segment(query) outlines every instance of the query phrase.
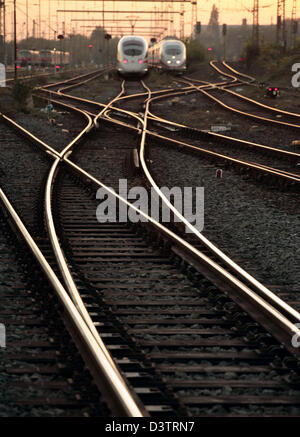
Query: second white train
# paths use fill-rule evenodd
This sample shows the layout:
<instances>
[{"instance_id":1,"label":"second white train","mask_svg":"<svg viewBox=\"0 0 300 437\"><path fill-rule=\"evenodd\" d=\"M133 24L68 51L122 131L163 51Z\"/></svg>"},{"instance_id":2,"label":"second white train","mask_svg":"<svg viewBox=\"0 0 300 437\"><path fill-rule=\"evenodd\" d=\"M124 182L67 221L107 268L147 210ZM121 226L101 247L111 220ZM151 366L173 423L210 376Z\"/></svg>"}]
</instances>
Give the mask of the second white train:
<instances>
[{"instance_id":1,"label":"second white train","mask_svg":"<svg viewBox=\"0 0 300 437\"><path fill-rule=\"evenodd\" d=\"M148 61L150 66L162 71L168 71L181 73L185 72L186 68L186 48L185 44L181 41L176 39L164 39L149 48Z\"/></svg>"}]
</instances>

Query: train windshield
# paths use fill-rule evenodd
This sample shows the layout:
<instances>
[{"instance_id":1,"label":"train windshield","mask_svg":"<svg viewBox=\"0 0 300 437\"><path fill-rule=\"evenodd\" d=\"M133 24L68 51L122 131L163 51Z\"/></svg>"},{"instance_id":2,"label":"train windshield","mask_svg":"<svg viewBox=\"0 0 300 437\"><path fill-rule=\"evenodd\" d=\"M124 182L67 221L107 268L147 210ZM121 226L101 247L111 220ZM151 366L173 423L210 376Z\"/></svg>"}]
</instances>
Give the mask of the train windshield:
<instances>
[{"instance_id":1,"label":"train windshield","mask_svg":"<svg viewBox=\"0 0 300 437\"><path fill-rule=\"evenodd\" d=\"M125 55L130 56L137 56L142 55L143 51L143 47L142 46L135 43L135 44L132 43L125 46L124 45L123 51Z\"/></svg>"},{"instance_id":2,"label":"train windshield","mask_svg":"<svg viewBox=\"0 0 300 437\"><path fill-rule=\"evenodd\" d=\"M166 48L165 53L168 55L180 55L182 52L181 48L178 46L170 46Z\"/></svg>"}]
</instances>

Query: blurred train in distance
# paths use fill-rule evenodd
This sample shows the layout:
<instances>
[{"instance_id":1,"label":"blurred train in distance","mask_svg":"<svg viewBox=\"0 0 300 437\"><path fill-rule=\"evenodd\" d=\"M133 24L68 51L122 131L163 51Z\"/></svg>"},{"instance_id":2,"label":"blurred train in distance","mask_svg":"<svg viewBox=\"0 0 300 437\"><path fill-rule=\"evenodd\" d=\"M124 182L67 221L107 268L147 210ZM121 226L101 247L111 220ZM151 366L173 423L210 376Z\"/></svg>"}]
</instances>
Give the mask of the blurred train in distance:
<instances>
[{"instance_id":1,"label":"blurred train in distance","mask_svg":"<svg viewBox=\"0 0 300 437\"><path fill-rule=\"evenodd\" d=\"M136 75L140 76L145 75L148 71L148 44L145 38L138 36L133 35L131 36L124 36L119 40L117 48L117 70L119 74L126 76L132 76Z\"/></svg>"},{"instance_id":2,"label":"blurred train in distance","mask_svg":"<svg viewBox=\"0 0 300 437\"><path fill-rule=\"evenodd\" d=\"M70 53L68 52L63 52L55 50L40 50L39 54L40 60L40 65L43 67L58 65L69 65L70 61Z\"/></svg>"},{"instance_id":3,"label":"blurred train in distance","mask_svg":"<svg viewBox=\"0 0 300 437\"><path fill-rule=\"evenodd\" d=\"M70 52L62 52L55 50L40 50L40 51L25 49L20 49L17 53L17 65L21 67L31 66L35 66L48 67L58 65L69 65L70 61Z\"/></svg>"},{"instance_id":4,"label":"blurred train in distance","mask_svg":"<svg viewBox=\"0 0 300 437\"><path fill-rule=\"evenodd\" d=\"M186 71L186 48L185 44L181 41L176 39L164 39L156 44L152 45L149 49L148 58L149 66L153 67L161 71L167 71L176 72L181 74Z\"/></svg>"},{"instance_id":5,"label":"blurred train in distance","mask_svg":"<svg viewBox=\"0 0 300 437\"><path fill-rule=\"evenodd\" d=\"M17 64L22 67L30 65L34 66L35 65L39 65L39 52L35 50L21 49L17 51Z\"/></svg>"}]
</instances>

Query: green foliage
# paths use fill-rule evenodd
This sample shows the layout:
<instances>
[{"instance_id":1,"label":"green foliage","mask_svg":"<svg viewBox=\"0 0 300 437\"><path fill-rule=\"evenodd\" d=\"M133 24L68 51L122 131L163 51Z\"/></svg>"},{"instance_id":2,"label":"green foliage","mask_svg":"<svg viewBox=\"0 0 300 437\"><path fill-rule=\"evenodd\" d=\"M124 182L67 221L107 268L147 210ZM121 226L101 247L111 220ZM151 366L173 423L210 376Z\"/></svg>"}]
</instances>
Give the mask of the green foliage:
<instances>
[{"instance_id":1,"label":"green foliage","mask_svg":"<svg viewBox=\"0 0 300 437\"><path fill-rule=\"evenodd\" d=\"M273 80L283 82L287 80L289 83L291 75L291 68L294 63L299 62L300 48L300 44L297 44L294 49L289 49L285 52L283 52L283 48L277 44L267 43L260 45L259 51L250 42L245 46L244 53L248 68L252 67L255 72L261 74L260 80L266 82Z\"/></svg>"},{"instance_id":2,"label":"green foliage","mask_svg":"<svg viewBox=\"0 0 300 437\"><path fill-rule=\"evenodd\" d=\"M206 51L202 45L196 40L192 40L192 41L186 43L187 55L187 61L188 65L194 63L200 63L206 61L207 57Z\"/></svg>"}]
</instances>

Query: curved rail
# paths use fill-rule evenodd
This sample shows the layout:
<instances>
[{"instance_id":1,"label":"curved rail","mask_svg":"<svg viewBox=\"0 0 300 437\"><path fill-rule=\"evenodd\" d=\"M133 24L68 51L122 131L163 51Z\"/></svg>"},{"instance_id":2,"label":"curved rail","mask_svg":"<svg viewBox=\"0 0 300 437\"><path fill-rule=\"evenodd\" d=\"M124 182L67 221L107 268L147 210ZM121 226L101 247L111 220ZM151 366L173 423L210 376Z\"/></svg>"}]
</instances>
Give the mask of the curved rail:
<instances>
[{"instance_id":1,"label":"curved rail","mask_svg":"<svg viewBox=\"0 0 300 437\"><path fill-rule=\"evenodd\" d=\"M61 153L57 153L57 156L49 172L45 190L45 213L49 236L56 259L71 298L86 324L106 359L107 365L109 364L109 371L113 377L111 384L115 388L119 401L126 412L126 415L137 417L143 415L125 384L123 379L116 366L114 361L102 340L82 300L79 292L70 271L56 233L51 206L51 202L53 187L60 162L67 156L71 155L73 146L90 130L93 124L92 118L82 111L88 120L87 126L65 147Z\"/></svg>"},{"instance_id":2,"label":"curved rail","mask_svg":"<svg viewBox=\"0 0 300 437\"><path fill-rule=\"evenodd\" d=\"M240 76L244 77L248 79L252 82L255 82L256 80L255 78L246 74L240 72L236 70L232 67L229 65L228 65L226 61L222 61L222 64L227 68L233 72L239 75Z\"/></svg>"},{"instance_id":3,"label":"curved rail","mask_svg":"<svg viewBox=\"0 0 300 437\"><path fill-rule=\"evenodd\" d=\"M185 250L186 250L197 259L216 271L229 283L231 287L235 288L241 292L259 305L260 309L271 318L282 328L288 338L295 334L300 335L300 330L294 326L295 321L300 321L300 314L276 296L268 289L257 287L256 291L260 291L262 296L252 290L238 279L215 262L187 242L182 238L160 224L135 207L126 200L119 196L99 181L69 160L69 154L72 148L75 144L75 140L66 148L63 157L55 151L56 159L56 168L61 160L65 162L79 174L89 181L92 181L96 186L105 188L109 192L115 196L121 201L125 203L137 213L141 214L161 232ZM149 101L146 102L145 120L133 113L129 114L140 122L143 127L142 135L145 141L147 129L147 108L149 108ZM49 180L49 187L48 204L51 204L51 199L50 186L54 186ZM55 176L55 169L53 166L51 178L53 180ZM266 302L267 297L272 303ZM102 105L102 108L107 108L107 105ZM261 285L256 280L255 285ZM290 350L289 346L286 342L286 347ZM292 351L297 355L297 350ZM282 315L285 312L287 316ZM78 136L76 141L80 139Z\"/></svg>"},{"instance_id":4,"label":"curved rail","mask_svg":"<svg viewBox=\"0 0 300 437\"><path fill-rule=\"evenodd\" d=\"M218 249L194 228L193 232L202 242L207 247L232 269L254 286L258 292L272 301L276 305L296 320L300 320L300 316L299 313L284 302L237 265ZM212 261L192 246L187 243L175 234L171 236L176 239L175 240L180 242L186 249L188 248L190 252L195 254L195 251L202 260L205 256L205 262ZM65 161L80 173L98 185L106 189L110 192L109 189L90 175L79 168L67 158L64 158ZM129 113L141 122L143 127L142 136L144 143L147 129L147 123L144 121L147 120L147 112L149 108L149 104L150 96L146 103L145 120L144 120L132 113ZM119 196L114 194L122 201L142 215L147 216L141 211L140 211L124 199ZM147 217L155 226L160 228L169 235L170 231L158 223L154 221L149 217ZM145 163L143 160L143 147L141 143L142 152L140 152L140 157L143 164L144 170L148 171ZM177 210L170 204L168 205L174 214L178 216ZM189 227L194 227L182 217L185 224ZM293 326L292 333L297 328L293 325L289 325L289 329ZM216 264L214 267L218 266L225 273L231 275ZM150 178L156 186L149 172Z\"/></svg>"},{"instance_id":5,"label":"curved rail","mask_svg":"<svg viewBox=\"0 0 300 437\"><path fill-rule=\"evenodd\" d=\"M208 63L212 66L212 67L222 75L230 78L236 80L234 81L238 81L242 82L237 77L232 75L227 72L222 71L222 70L215 65L215 63L218 61L214 60L213 60ZM254 82L255 80L256 79L252 77L247 75L241 74L240 74L241 76L246 77L250 79L250 82ZM249 81L247 82L244 81L244 83L249 83Z\"/></svg>"},{"instance_id":6,"label":"curved rail","mask_svg":"<svg viewBox=\"0 0 300 437\"><path fill-rule=\"evenodd\" d=\"M275 120L257 115L252 114L235 108L226 104L216 97L209 94L204 88L203 90L203 86L199 86L193 85L198 91L204 94L208 97L213 100L226 109L227 109L240 115L243 115L247 117L259 120L270 123L273 123L282 126L286 126L286 127L299 129L300 125L298 125L281 121ZM192 84L186 80L182 79L180 80L184 82ZM223 90L231 93L231 91L220 88ZM261 107L264 104L260 104ZM296 115L297 117L300 115Z\"/></svg>"},{"instance_id":7,"label":"curved rail","mask_svg":"<svg viewBox=\"0 0 300 437\"><path fill-rule=\"evenodd\" d=\"M254 147L263 151L270 152L279 156L294 159L300 158L300 154L291 152L260 144L254 143L248 141L235 138L212 132L200 131L198 132L212 137L212 139L219 139L239 145ZM141 123L141 118L135 113L115 107L111 104L117 100L122 100L127 97L139 97L144 95L147 93L141 93L129 96L121 97L117 97L107 104L96 102L66 94L64 94L61 91L52 93L73 100L93 105L94 106L103 108L101 112L97 116L94 122L97 128L99 124L99 118L105 114L108 108L114 111L124 114L129 115L137 120ZM188 126L173 122L170 121L157 116L149 111L150 119L162 122L163 123L172 125L180 128L189 129ZM168 94L160 93L161 95L152 98L151 101L176 95L185 94L191 91L189 90L180 90L170 94L168 89ZM262 167L272 170L274 175L276 170L270 167L253 163L248 163L257 168ZM289 172L278 170L278 173L286 174ZM297 180L298 175L290 174L290 176L294 176ZM219 155L226 160L226 155ZM64 106L64 104L56 101L54 102ZM92 113L89 113L90 116L96 116ZM118 95L121 96L122 92Z\"/></svg>"},{"instance_id":8,"label":"curved rail","mask_svg":"<svg viewBox=\"0 0 300 437\"><path fill-rule=\"evenodd\" d=\"M275 112L279 114L285 115L298 118L300 117L300 113L295 113L270 106L248 97L228 89L227 84L221 85L217 84L213 87L217 87L223 91L231 94L235 96L244 101L249 102L269 111L271 111ZM231 68L226 64L227 68L229 68L233 71L240 75L247 76L245 77L249 77L251 76L244 75ZM186 78L195 82L208 83L201 80ZM222 72L211 62L211 64L213 68L217 69L217 71ZM251 85L251 84L247 82L242 82L247 85ZM229 77L235 77L233 76L229 75L231 76ZM225 65L224 61L223 64ZM254 78L251 79L255 80Z\"/></svg>"},{"instance_id":9,"label":"curved rail","mask_svg":"<svg viewBox=\"0 0 300 437\"><path fill-rule=\"evenodd\" d=\"M42 253L12 206L2 189L0 187L0 198L6 210L9 214L13 222L35 258L41 267L56 293L62 305L75 329L75 336L81 338L93 361L94 370L98 371L98 375L95 379L98 387L102 388L109 383L111 388L110 395L113 397L107 396L106 400L115 414L124 414L129 416L142 417L141 411L133 401L131 396L119 375L111 364L104 349L98 343L83 319L80 313L66 291ZM118 401L122 398L122 402Z\"/></svg>"}]
</instances>

